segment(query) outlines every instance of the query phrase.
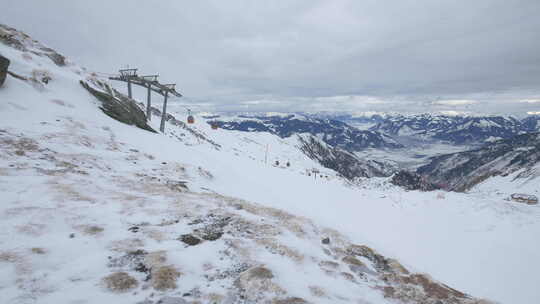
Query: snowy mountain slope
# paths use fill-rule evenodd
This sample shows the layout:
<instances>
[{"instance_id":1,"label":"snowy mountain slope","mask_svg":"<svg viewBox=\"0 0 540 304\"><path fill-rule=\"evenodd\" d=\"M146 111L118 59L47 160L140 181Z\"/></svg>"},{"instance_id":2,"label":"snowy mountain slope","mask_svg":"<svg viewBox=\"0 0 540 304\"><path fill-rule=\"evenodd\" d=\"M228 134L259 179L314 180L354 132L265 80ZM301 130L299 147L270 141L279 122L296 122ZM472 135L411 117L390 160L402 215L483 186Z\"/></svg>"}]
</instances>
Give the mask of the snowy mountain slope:
<instances>
[{"instance_id":1,"label":"snowy mountain slope","mask_svg":"<svg viewBox=\"0 0 540 304\"><path fill-rule=\"evenodd\" d=\"M35 89L31 83L10 78L0 92L1 165L0 236L0 288L14 303L88 303L95 302L133 303L147 298L152 304L167 296L180 298L172 301L234 303L235 295L248 297L237 302L248 302L264 288L267 299L280 303L301 303L298 297L312 303L397 303L396 295L408 303L467 302L460 294L422 276L380 272L377 267L383 259L367 250L356 251L350 244L365 244L387 257L397 257L410 272L426 272L449 285L467 293L508 303L535 303L539 301L536 285L540 259L536 240L540 227L540 210L535 207L510 204L496 193L463 194L406 192L377 179L365 180L360 187L345 186L340 179L314 179L301 174L301 169L317 165L285 139L258 133L215 130L199 119L188 128L220 145L220 149L181 126L168 122L165 136L120 123L99 111L100 102L80 86L79 80L87 80L88 74L73 64L60 69L39 55L26 56L0 44L0 52L12 60L14 73L30 76L37 67L49 70L53 80ZM268 142L275 156L287 155L297 159L289 169L264 164L265 147ZM133 287L128 293L108 292L107 283L114 288ZM192 239L184 234L205 240L194 246ZM158 119L152 119L150 126L157 130ZM321 239L329 236L330 244L322 244ZM393 288L373 289L377 284Z\"/></svg>"},{"instance_id":2,"label":"snowy mountain slope","mask_svg":"<svg viewBox=\"0 0 540 304\"><path fill-rule=\"evenodd\" d=\"M529 132L540 132L540 115L530 115L522 120L522 126L524 131Z\"/></svg>"},{"instance_id":3,"label":"snowy mountain slope","mask_svg":"<svg viewBox=\"0 0 540 304\"><path fill-rule=\"evenodd\" d=\"M320 228L308 220L279 210L212 193L194 193L184 187L180 180L197 183L193 179L212 179L212 175L203 170L172 161L164 164L154 157L107 136L107 132L85 133L93 144L89 146L76 142L83 125L93 125L80 123L76 126L49 126L42 136L63 141L42 143L23 135L2 131L3 163L13 165L2 172L2 190L8 194L2 206L2 239L5 246L0 254L3 294L10 303L36 302L41 303L99 302L133 303L137 301L164 303L190 303L194 300L218 303L391 303L393 298L417 302L478 303L466 295L432 281L428 276L410 273L395 260L386 259L368 247L354 245L336 231ZM329 237L329 244L322 244L320 239ZM56 131L68 128L73 130L65 133ZM8 241L10 235L17 235L17 239ZM126 166L128 160L138 166Z\"/></svg>"},{"instance_id":4,"label":"snowy mountain slope","mask_svg":"<svg viewBox=\"0 0 540 304\"><path fill-rule=\"evenodd\" d=\"M361 160L355 155L346 151L333 147L318 139L310 135L298 135L301 151L312 159L316 160L325 167L340 173L344 177L350 180L354 180L360 177L378 177L389 176L396 170L386 163L370 160Z\"/></svg>"},{"instance_id":5,"label":"snowy mountain slope","mask_svg":"<svg viewBox=\"0 0 540 304\"><path fill-rule=\"evenodd\" d=\"M528 134L519 135L510 139L498 141L484 146L484 147L474 150L439 156L432 158L430 163L417 169L417 173L422 175L431 182L442 185L446 189L460 191L465 191L471 188L477 184L493 176L501 175L505 176L520 170L521 172L520 176L529 177L534 174L535 167L540 163L540 133L526 133Z\"/></svg>"},{"instance_id":6,"label":"snowy mountain slope","mask_svg":"<svg viewBox=\"0 0 540 304\"><path fill-rule=\"evenodd\" d=\"M53 81L38 92L28 82L11 80L1 94L10 102L3 110L0 141L2 150L2 213L2 251L0 255L4 294L11 303L39 302L44 303L101 301L99 302L131 303L135 301L183 303L194 300L229 303L269 302L276 303L348 303L352 302L381 303L403 298L408 301L441 301L451 303L477 303L474 299L434 281L426 275L412 274L396 261L386 258L365 246L354 245L337 231L320 228L308 220L279 210L220 195L213 191L191 192L190 187L201 190L223 175L215 176L201 166L191 165L199 158L210 160L204 153L222 153L208 143L196 146L201 150L179 156L170 152L176 148L189 147L178 141L116 122L100 113L97 101L78 85L76 73L69 79L49 66ZM291 268L299 270L299 275L291 276ZM28 114L21 119L16 113Z\"/></svg>"}]
</instances>

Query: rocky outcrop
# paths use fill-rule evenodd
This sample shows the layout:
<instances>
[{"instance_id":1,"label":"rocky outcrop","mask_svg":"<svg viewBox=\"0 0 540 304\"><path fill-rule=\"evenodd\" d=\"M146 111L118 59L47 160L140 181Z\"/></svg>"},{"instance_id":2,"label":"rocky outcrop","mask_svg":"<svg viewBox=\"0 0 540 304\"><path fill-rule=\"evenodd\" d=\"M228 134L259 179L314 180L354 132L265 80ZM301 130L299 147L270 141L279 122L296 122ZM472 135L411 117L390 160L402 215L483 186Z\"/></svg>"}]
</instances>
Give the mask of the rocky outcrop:
<instances>
[{"instance_id":1,"label":"rocky outcrop","mask_svg":"<svg viewBox=\"0 0 540 304\"><path fill-rule=\"evenodd\" d=\"M0 88L4 83L7 75L8 69L8 67L10 63L10 61L6 58L0 55Z\"/></svg>"},{"instance_id":2,"label":"rocky outcrop","mask_svg":"<svg viewBox=\"0 0 540 304\"><path fill-rule=\"evenodd\" d=\"M363 177L380 177L389 176L393 173L393 169L387 164L371 160L367 161L361 160L356 156L354 154L338 148L333 147L319 140L312 136L297 136L300 144L299 148L305 155L319 163L326 168L331 169L337 172L347 179L352 181L356 178Z\"/></svg>"},{"instance_id":3,"label":"rocky outcrop","mask_svg":"<svg viewBox=\"0 0 540 304\"><path fill-rule=\"evenodd\" d=\"M2 24L0 24L0 42L5 44L20 51L26 52L35 55L48 57L52 61L58 66L64 66L67 64L67 60L65 57L54 50L45 46L32 38L23 32Z\"/></svg>"},{"instance_id":4,"label":"rocky outcrop","mask_svg":"<svg viewBox=\"0 0 540 304\"><path fill-rule=\"evenodd\" d=\"M410 172L405 170L401 170L392 177L391 182L393 184L409 190L431 191L441 188L425 180L423 177L416 173Z\"/></svg>"},{"instance_id":5,"label":"rocky outcrop","mask_svg":"<svg viewBox=\"0 0 540 304\"><path fill-rule=\"evenodd\" d=\"M134 125L142 129L152 132L158 133L148 125L146 121L146 116L142 110L137 105L135 101L124 96L114 91L103 83L99 82L95 82L95 84L106 91L102 91L94 88L86 82L80 80L80 84L91 94L101 101L100 109L107 115L116 120L129 125Z\"/></svg>"}]
</instances>

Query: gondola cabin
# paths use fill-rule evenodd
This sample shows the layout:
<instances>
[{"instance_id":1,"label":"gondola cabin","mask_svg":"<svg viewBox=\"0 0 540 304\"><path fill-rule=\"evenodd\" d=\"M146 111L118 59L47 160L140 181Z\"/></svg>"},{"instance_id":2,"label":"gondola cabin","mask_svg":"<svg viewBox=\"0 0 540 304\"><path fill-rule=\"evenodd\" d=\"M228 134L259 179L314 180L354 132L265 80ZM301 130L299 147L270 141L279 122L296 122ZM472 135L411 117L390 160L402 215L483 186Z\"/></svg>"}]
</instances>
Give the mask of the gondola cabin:
<instances>
[{"instance_id":1,"label":"gondola cabin","mask_svg":"<svg viewBox=\"0 0 540 304\"><path fill-rule=\"evenodd\" d=\"M187 118L187 123L189 124L193 124L195 121L194 117L191 115L190 114Z\"/></svg>"}]
</instances>

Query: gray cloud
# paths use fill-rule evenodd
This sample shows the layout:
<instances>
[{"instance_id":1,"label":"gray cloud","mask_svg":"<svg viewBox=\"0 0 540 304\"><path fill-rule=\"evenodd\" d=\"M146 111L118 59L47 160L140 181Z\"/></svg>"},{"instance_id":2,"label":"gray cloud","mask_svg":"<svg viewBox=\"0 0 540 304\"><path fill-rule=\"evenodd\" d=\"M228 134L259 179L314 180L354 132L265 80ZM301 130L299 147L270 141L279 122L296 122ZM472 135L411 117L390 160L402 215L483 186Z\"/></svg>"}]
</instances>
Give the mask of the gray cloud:
<instances>
[{"instance_id":1,"label":"gray cloud","mask_svg":"<svg viewBox=\"0 0 540 304\"><path fill-rule=\"evenodd\" d=\"M538 103L520 103L519 100L535 100L540 98L540 39L540 0L419 1L415 0L391 1L370 0L352 1L134 1L8 0L2 7L2 22L21 29L93 70L112 73L121 66L129 64L149 73L159 72L164 82L177 82L189 101L220 109L289 110L417 110L451 110L522 113L540 110ZM436 103L445 100L472 100L467 103Z\"/></svg>"}]
</instances>

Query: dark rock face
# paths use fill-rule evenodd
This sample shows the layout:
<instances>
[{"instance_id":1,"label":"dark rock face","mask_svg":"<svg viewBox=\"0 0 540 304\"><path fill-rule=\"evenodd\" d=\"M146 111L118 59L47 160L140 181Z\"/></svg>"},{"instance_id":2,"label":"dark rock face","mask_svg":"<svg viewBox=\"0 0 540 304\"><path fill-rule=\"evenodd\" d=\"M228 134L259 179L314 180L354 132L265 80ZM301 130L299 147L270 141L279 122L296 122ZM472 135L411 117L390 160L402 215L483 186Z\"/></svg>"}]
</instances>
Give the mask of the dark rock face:
<instances>
[{"instance_id":1,"label":"dark rock face","mask_svg":"<svg viewBox=\"0 0 540 304\"><path fill-rule=\"evenodd\" d=\"M393 184L404 188L408 190L433 191L440 188L434 184L428 182L418 174L403 170L401 170L392 177L391 182Z\"/></svg>"},{"instance_id":2,"label":"dark rock face","mask_svg":"<svg viewBox=\"0 0 540 304\"><path fill-rule=\"evenodd\" d=\"M432 183L443 185L444 189L456 191L465 191L490 177L499 175L504 176L525 169L518 176L526 177L536 164L540 163L540 133L530 133L519 135L506 140L502 140L486 145L479 149L443 155L431 158L431 162L417 169L417 173L423 176Z\"/></svg>"},{"instance_id":3,"label":"dark rock face","mask_svg":"<svg viewBox=\"0 0 540 304\"><path fill-rule=\"evenodd\" d=\"M54 50L46 47L42 47L41 50L45 52L44 54L52 60L57 66L61 66L61 67L66 65L66 57L58 53Z\"/></svg>"},{"instance_id":4,"label":"dark rock face","mask_svg":"<svg viewBox=\"0 0 540 304\"><path fill-rule=\"evenodd\" d=\"M178 239L181 241L186 244L190 246L194 246L199 244L201 241L202 240L190 234L184 234Z\"/></svg>"},{"instance_id":5,"label":"dark rock face","mask_svg":"<svg viewBox=\"0 0 540 304\"><path fill-rule=\"evenodd\" d=\"M10 65L10 61L6 58L0 55L0 87L4 84L7 74L9 63Z\"/></svg>"},{"instance_id":6,"label":"dark rock face","mask_svg":"<svg viewBox=\"0 0 540 304\"><path fill-rule=\"evenodd\" d=\"M319 162L323 166L339 173L347 179L352 180L358 177L372 177L376 176L381 177L390 175L394 172L387 168L385 164L374 161L362 161L352 153L328 145L311 136L307 138L299 136L300 150L308 157Z\"/></svg>"},{"instance_id":7,"label":"dark rock face","mask_svg":"<svg viewBox=\"0 0 540 304\"><path fill-rule=\"evenodd\" d=\"M57 66L65 66L67 62L65 57L54 50L43 45L36 41L26 34L21 31L17 30L6 25L0 24L0 42L1 42L20 51L29 52L35 55L40 56L45 56L52 60Z\"/></svg>"},{"instance_id":8,"label":"dark rock face","mask_svg":"<svg viewBox=\"0 0 540 304\"><path fill-rule=\"evenodd\" d=\"M124 96L115 91L114 98L112 92L106 93L103 91L98 90L92 87L87 83L81 80L80 83L85 89L99 100L101 101L102 105L100 108L105 114L116 120L129 125L134 125L142 129L152 132L158 133L147 124L145 113L137 106L136 102ZM102 87L105 91L110 90L104 83L97 83L97 85Z\"/></svg>"}]
</instances>

